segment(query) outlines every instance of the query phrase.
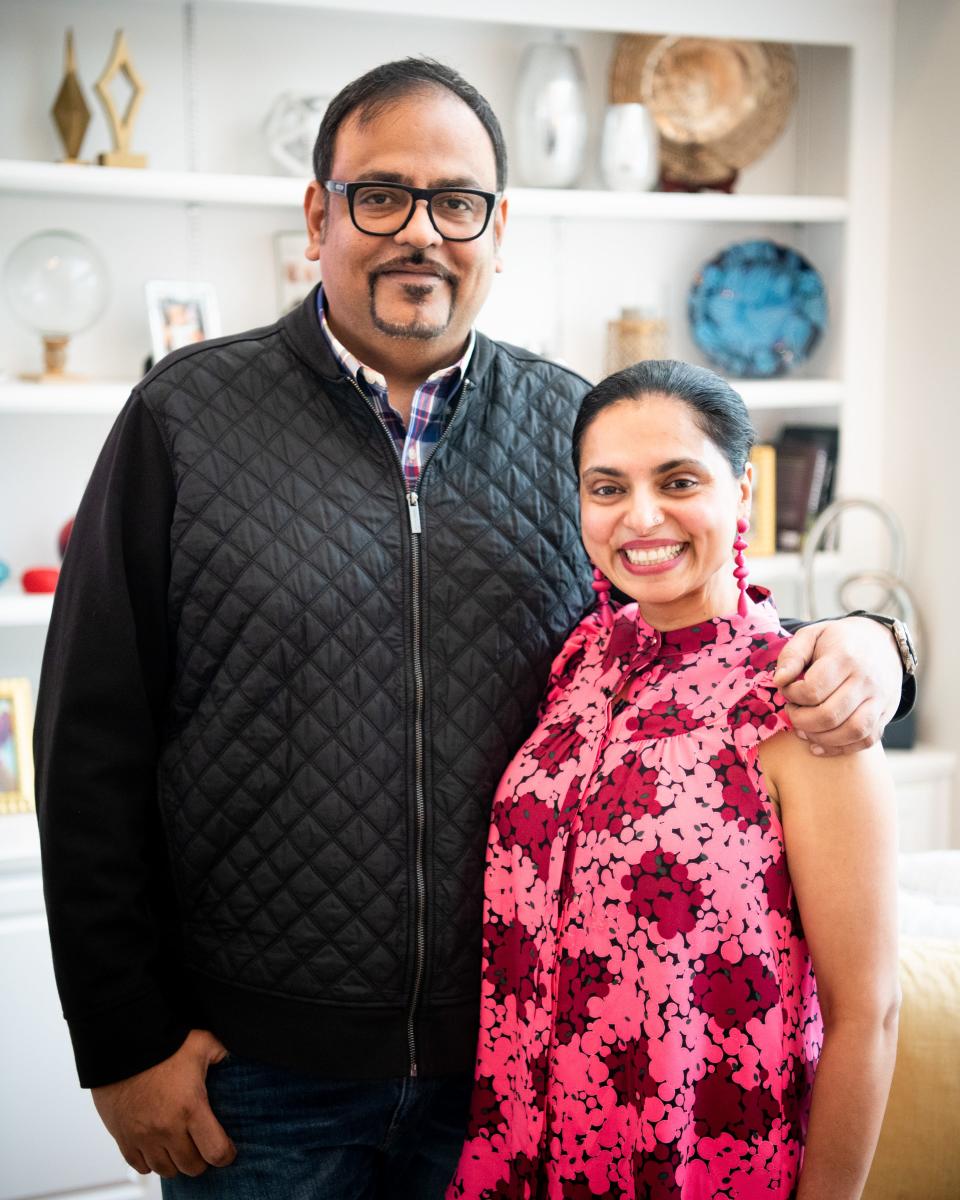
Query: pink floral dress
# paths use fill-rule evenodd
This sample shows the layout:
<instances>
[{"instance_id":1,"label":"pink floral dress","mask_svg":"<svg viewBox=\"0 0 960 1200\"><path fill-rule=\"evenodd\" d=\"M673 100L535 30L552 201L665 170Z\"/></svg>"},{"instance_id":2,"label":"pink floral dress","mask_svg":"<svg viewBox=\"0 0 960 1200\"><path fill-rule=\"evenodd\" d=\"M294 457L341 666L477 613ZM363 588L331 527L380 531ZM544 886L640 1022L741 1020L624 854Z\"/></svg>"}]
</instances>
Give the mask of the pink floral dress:
<instances>
[{"instance_id":1,"label":"pink floral dress","mask_svg":"<svg viewBox=\"0 0 960 1200\"><path fill-rule=\"evenodd\" d=\"M635 604L620 610L610 631L593 614L577 626L555 663L537 729L511 762L495 797L486 868L481 1020L475 1088L467 1140L447 1197L547 1200L753 1200L790 1197L797 1185L813 1074L823 1037L813 974L786 867L782 827L758 771L758 746L789 724L771 674L786 637L767 592L754 588L748 614L660 634L639 618Z\"/></svg>"}]
</instances>

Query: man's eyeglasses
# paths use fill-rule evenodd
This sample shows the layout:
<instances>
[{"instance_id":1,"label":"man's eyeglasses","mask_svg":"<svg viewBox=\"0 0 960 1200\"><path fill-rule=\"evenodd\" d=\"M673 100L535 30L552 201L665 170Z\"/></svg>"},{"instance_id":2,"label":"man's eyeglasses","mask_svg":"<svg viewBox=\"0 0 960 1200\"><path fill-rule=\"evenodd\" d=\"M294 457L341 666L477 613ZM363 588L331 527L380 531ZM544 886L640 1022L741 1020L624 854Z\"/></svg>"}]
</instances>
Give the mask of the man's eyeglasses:
<instances>
[{"instance_id":1,"label":"man's eyeglasses","mask_svg":"<svg viewBox=\"0 0 960 1200\"><path fill-rule=\"evenodd\" d=\"M323 184L327 191L347 198L352 222L359 231L374 236L394 236L409 223L418 200L425 200L429 218L434 228L445 240L463 242L473 240L482 235L487 226L497 194L469 188L416 188L400 184L371 181L351 182L328 180Z\"/></svg>"}]
</instances>

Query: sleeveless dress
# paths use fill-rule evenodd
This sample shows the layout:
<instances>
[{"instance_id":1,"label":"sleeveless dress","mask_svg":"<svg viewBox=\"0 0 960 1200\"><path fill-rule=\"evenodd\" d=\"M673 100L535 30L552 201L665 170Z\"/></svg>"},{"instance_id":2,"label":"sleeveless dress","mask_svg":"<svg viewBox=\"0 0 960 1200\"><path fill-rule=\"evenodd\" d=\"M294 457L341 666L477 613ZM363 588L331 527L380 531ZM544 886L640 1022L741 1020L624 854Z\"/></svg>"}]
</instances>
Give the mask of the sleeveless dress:
<instances>
[{"instance_id":1,"label":"sleeveless dress","mask_svg":"<svg viewBox=\"0 0 960 1200\"><path fill-rule=\"evenodd\" d=\"M767 591L751 587L748 613L660 634L641 619L634 604L620 609L608 631L594 613L575 629L555 662L537 727L508 768L495 797L486 866L480 1037L469 1133L446 1200L761 1200L787 1200L797 1187L813 1074L823 1038L814 978L785 863L783 830L759 774L760 742L790 725L771 674L786 637Z\"/></svg>"}]
</instances>

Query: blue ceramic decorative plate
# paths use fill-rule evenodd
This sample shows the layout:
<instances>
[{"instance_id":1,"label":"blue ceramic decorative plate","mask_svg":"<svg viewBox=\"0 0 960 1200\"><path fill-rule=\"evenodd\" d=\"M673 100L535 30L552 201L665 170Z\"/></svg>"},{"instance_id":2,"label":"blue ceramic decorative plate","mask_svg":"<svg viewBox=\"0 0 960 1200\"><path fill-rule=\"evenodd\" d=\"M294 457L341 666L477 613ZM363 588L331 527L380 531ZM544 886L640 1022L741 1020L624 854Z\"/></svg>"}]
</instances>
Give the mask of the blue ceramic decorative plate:
<instances>
[{"instance_id":1,"label":"blue ceramic decorative plate","mask_svg":"<svg viewBox=\"0 0 960 1200\"><path fill-rule=\"evenodd\" d=\"M688 312L693 339L708 358L730 376L762 378L783 374L809 357L827 324L827 304L823 280L815 268L798 252L769 240L752 240L731 245L703 267L690 290Z\"/></svg>"}]
</instances>

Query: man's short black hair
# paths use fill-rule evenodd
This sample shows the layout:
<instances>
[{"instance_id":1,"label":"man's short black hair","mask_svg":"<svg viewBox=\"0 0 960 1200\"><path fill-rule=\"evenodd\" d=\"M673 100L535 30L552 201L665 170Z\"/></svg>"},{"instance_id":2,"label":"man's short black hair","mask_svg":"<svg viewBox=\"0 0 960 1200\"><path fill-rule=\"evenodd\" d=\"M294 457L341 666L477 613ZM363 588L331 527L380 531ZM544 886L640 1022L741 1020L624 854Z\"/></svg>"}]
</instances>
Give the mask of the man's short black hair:
<instances>
[{"instance_id":1,"label":"man's short black hair","mask_svg":"<svg viewBox=\"0 0 960 1200\"><path fill-rule=\"evenodd\" d=\"M496 165L496 190L501 193L506 185L507 169L507 155L502 131L498 120L487 100L455 70L435 60L424 57L409 57L378 66L346 85L330 102L323 117L313 151L314 170L317 181L323 183L329 178L332 167L336 135L344 121L355 112L361 126L373 120L393 102L414 93L436 88L446 89L464 102L476 115L488 133L493 147Z\"/></svg>"}]
</instances>

